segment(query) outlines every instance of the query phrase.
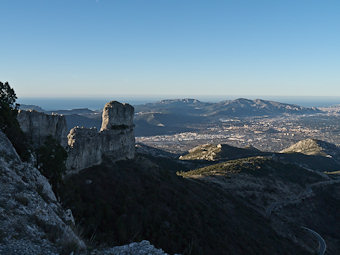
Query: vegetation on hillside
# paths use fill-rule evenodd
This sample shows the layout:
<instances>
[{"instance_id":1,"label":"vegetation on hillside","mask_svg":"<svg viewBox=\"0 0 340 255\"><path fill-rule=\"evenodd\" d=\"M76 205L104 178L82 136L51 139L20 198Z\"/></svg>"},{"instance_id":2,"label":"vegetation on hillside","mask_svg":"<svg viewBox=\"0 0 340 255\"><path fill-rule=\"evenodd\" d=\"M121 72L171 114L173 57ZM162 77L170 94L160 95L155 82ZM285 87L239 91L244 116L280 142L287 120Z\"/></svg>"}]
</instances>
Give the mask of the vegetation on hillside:
<instances>
[{"instance_id":1,"label":"vegetation on hillside","mask_svg":"<svg viewBox=\"0 0 340 255\"><path fill-rule=\"evenodd\" d=\"M203 144L205 145L200 145L193 148L188 151L188 153L180 157L181 160L204 160L215 161L228 160L249 157L254 156L265 155L269 153L262 152L254 148L240 148L228 145L229 144L217 144L219 145L211 144Z\"/></svg>"},{"instance_id":2,"label":"vegetation on hillside","mask_svg":"<svg viewBox=\"0 0 340 255\"><path fill-rule=\"evenodd\" d=\"M196 177L217 176L217 175L224 176L230 176L234 174L244 173L252 175L256 177L261 177L270 176L271 174L275 174L275 180L281 179L284 181L298 184L305 187L308 183L312 183L319 180L320 176L294 164L286 164L268 157L259 156L257 157L253 157L234 160L224 162L204 167L186 172L184 171L177 172L178 175L188 178L192 177Z\"/></svg>"},{"instance_id":3,"label":"vegetation on hillside","mask_svg":"<svg viewBox=\"0 0 340 255\"><path fill-rule=\"evenodd\" d=\"M37 162L37 166L40 171L49 181L51 185L54 192L59 195L62 185L63 181L62 177L66 170L65 162L67 158L67 153L63 147L54 139L49 135L41 147L36 150Z\"/></svg>"}]
</instances>

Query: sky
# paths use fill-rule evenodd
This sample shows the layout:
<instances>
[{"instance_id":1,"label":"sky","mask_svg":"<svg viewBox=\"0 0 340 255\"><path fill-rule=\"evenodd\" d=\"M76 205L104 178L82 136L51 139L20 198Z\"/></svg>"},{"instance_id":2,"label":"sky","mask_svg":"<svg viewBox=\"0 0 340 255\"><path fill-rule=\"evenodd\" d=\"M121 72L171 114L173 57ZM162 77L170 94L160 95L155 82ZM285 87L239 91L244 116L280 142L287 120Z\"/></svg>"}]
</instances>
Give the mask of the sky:
<instances>
[{"instance_id":1,"label":"sky","mask_svg":"<svg viewBox=\"0 0 340 255\"><path fill-rule=\"evenodd\" d=\"M75 98L95 98L121 96L152 97L161 95L162 97L229 96L340 96L340 1L334 0L141 0L0 0L1 17L0 28L0 82L8 81L19 97Z\"/></svg>"}]
</instances>

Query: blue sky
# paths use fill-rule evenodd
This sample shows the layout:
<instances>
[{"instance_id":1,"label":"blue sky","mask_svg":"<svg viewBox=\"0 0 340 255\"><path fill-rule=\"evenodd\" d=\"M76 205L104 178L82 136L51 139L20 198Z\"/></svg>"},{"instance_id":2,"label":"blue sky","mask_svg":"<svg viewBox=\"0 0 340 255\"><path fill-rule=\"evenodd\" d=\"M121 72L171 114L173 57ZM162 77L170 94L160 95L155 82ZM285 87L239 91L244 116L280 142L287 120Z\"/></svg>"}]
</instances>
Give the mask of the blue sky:
<instances>
[{"instance_id":1,"label":"blue sky","mask_svg":"<svg viewBox=\"0 0 340 255\"><path fill-rule=\"evenodd\" d=\"M83 97L144 96L221 96L225 95L256 96L270 95L277 96L340 96L340 1L288 0L97 0L0 0L1 15L0 30L1 34L0 49L0 81L8 81L15 89L19 97Z\"/></svg>"}]
</instances>

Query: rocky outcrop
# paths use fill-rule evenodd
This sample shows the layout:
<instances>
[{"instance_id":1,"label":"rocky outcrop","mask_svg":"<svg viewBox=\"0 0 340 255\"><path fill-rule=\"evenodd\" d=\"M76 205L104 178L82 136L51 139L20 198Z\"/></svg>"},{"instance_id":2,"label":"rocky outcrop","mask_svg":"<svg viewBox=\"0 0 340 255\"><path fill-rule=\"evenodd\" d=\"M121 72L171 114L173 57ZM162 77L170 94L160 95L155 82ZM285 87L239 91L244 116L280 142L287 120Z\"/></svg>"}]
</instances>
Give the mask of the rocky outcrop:
<instances>
[{"instance_id":1,"label":"rocky outcrop","mask_svg":"<svg viewBox=\"0 0 340 255\"><path fill-rule=\"evenodd\" d=\"M40 174L40 172L30 164L21 162L21 161L12 145L5 135L0 130L0 254L26 254L24 255L72 253L72 251L85 249L85 243L72 231L72 217L70 212L66 213L56 199L51 187L46 178Z\"/></svg>"},{"instance_id":2,"label":"rocky outcrop","mask_svg":"<svg viewBox=\"0 0 340 255\"><path fill-rule=\"evenodd\" d=\"M59 142L63 147L67 146L67 129L66 120L64 116L55 114L50 115L32 110L26 111L21 109L18 114L18 120L21 128L31 141L34 146L38 147L42 145L47 137L51 136Z\"/></svg>"},{"instance_id":3,"label":"rocky outcrop","mask_svg":"<svg viewBox=\"0 0 340 255\"><path fill-rule=\"evenodd\" d=\"M301 153L306 155L323 156L335 159L336 160L340 160L340 148L334 144L326 142L321 140L308 138L309 139L302 140L285 149L280 152L283 153Z\"/></svg>"},{"instance_id":4,"label":"rocky outcrop","mask_svg":"<svg viewBox=\"0 0 340 255\"><path fill-rule=\"evenodd\" d=\"M112 129L132 127L133 125L134 109L131 105L123 103L123 104L116 101L111 101L104 106L102 117L102 122L101 131L106 130L112 130Z\"/></svg>"},{"instance_id":5,"label":"rocky outcrop","mask_svg":"<svg viewBox=\"0 0 340 255\"><path fill-rule=\"evenodd\" d=\"M149 241L144 240L138 243L132 243L127 245L114 247L112 248L108 248L100 250L96 250L91 253L94 255L113 255L111 254L118 255L125 255L129 254L138 255L169 255L162 250L163 249L158 249L151 245Z\"/></svg>"},{"instance_id":6,"label":"rocky outcrop","mask_svg":"<svg viewBox=\"0 0 340 255\"><path fill-rule=\"evenodd\" d=\"M216 144L218 145L210 144L204 144L195 147L189 150L187 154L180 156L179 159L184 160L194 160L217 161L222 161L248 157L263 155L264 153L260 151L253 147L243 148L234 147L227 144Z\"/></svg>"},{"instance_id":7,"label":"rocky outcrop","mask_svg":"<svg viewBox=\"0 0 340 255\"><path fill-rule=\"evenodd\" d=\"M123 104L116 101L113 101L106 104L103 110L101 130L99 132L94 128L89 129L80 127L73 128L67 136L67 128L65 116L56 114L50 115L32 110L26 111L20 110L18 116L19 123L23 131L29 138L34 146L38 147L42 145L47 137L51 136L59 142L62 146L67 148L68 152L68 158L66 162L66 166L69 173L77 171L101 163L104 156L109 156L113 161L134 158L135 150L134 123L133 125L134 109L130 104Z\"/></svg>"},{"instance_id":8,"label":"rocky outcrop","mask_svg":"<svg viewBox=\"0 0 340 255\"><path fill-rule=\"evenodd\" d=\"M102 123L102 127L99 133L94 127L92 129L76 127L71 130L68 136L68 158L66 162L66 166L69 173L74 173L82 169L95 165L100 164L105 156L110 157L110 159L114 161L134 158L135 152L135 143L133 119L134 109L130 104L122 104L113 100L112 102L106 104L103 111Z\"/></svg>"}]
</instances>

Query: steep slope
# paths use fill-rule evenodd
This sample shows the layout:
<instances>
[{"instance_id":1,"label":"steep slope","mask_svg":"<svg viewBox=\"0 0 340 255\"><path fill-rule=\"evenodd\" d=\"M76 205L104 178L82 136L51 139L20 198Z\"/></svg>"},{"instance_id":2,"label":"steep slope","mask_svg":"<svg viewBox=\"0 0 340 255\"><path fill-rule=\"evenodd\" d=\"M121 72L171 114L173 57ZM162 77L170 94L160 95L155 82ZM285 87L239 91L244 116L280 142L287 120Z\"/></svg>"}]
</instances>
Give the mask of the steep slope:
<instances>
[{"instance_id":1,"label":"steep slope","mask_svg":"<svg viewBox=\"0 0 340 255\"><path fill-rule=\"evenodd\" d=\"M0 133L0 237L0 254L47 254L68 253L85 249L85 245L76 234L72 230L74 222L71 214L65 212L57 201L49 183L40 173L37 169L26 163L22 163L8 139L1 131Z\"/></svg>"},{"instance_id":2,"label":"steep slope","mask_svg":"<svg viewBox=\"0 0 340 255\"><path fill-rule=\"evenodd\" d=\"M286 149L282 150L281 153L301 153L307 155L312 155L328 157L333 158L336 160L340 160L340 148L334 144L319 140L315 139L313 139L307 138L309 139L302 140Z\"/></svg>"}]
</instances>

